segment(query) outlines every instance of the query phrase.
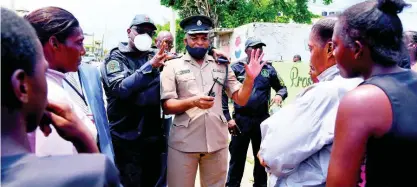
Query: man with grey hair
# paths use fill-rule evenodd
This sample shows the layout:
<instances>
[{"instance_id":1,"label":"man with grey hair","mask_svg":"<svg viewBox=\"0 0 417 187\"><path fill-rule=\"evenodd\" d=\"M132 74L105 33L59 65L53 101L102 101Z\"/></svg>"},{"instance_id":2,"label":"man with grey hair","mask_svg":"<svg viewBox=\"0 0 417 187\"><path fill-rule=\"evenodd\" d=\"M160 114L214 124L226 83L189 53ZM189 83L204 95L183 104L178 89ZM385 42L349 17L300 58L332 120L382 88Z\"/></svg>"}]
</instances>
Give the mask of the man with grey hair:
<instances>
[{"instance_id":1,"label":"man with grey hair","mask_svg":"<svg viewBox=\"0 0 417 187\"><path fill-rule=\"evenodd\" d=\"M165 51L166 49L166 52L171 52L171 51L173 47L174 38L172 34L168 31L160 31L157 36L155 40L155 44L158 49L160 49L164 41L166 45Z\"/></svg>"}]
</instances>

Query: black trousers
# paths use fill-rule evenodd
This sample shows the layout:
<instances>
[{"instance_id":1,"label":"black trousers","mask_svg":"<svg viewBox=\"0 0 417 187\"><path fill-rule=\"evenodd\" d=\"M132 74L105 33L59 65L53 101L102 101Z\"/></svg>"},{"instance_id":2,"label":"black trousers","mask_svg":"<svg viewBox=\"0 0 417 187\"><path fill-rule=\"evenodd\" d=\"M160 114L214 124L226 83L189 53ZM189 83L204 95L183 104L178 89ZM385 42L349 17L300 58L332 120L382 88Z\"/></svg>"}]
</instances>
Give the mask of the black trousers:
<instances>
[{"instance_id":1,"label":"black trousers","mask_svg":"<svg viewBox=\"0 0 417 187\"><path fill-rule=\"evenodd\" d=\"M254 181L254 187L267 187L267 175L263 166L261 166L259 161L257 158L257 154L260 148L261 140L261 136L260 125L262 121L269 117L268 113L267 115L261 117L243 116L243 115L235 114L235 121L241 130L241 134L237 136L232 136L231 142L229 146L229 150L231 157L229 164L229 169L226 187L239 187L243 176L246 161L246 157L250 141L252 144L252 148L255 164L253 173Z\"/></svg>"},{"instance_id":2,"label":"black trousers","mask_svg":"<svg viewBox=\"0 0 417 187\"><path fill-rule=\"evenodd\" d=\"M167 167L168 141L169 134L173 119L171 116L170 118L166 119L164 119L163 124L164 129L164 133L163 138L164 136L164 141L163 152L161 158L161 172L160 177L156 185L156 187L166 187L167 185Z\"/></svg>"},{"instance_id":3,"label":"black trousers","mask_svg":"<svg viewBox=\"0 0 417 187\"><path fill-rule=\"evenodd\" d=\"M155 187L161 175L162 162L166 156L163 152L164 152L164 141L163 137L156 136L144 138L140 138L137 140L133 140L133 141L121 139L117 137L112 135L112 138L115 156L115 161L116 165L120 172L121 182L124 187Z\"/></svg>"}]
</instances>

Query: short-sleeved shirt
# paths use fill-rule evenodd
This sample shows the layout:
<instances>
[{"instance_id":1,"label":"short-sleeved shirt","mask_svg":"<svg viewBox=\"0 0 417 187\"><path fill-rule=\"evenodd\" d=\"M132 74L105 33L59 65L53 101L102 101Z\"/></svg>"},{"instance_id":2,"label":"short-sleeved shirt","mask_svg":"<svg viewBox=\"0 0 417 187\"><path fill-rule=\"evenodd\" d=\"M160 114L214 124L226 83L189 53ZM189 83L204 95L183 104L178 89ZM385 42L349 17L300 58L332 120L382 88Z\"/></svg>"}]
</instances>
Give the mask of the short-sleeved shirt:
<instances>
[{"instance_id":1,"label":"short-sleeved shirt","mask_svg":"<svg viewBox=\"0 0 417 187\"><path fill-rule=\"evenodd\" d=\"M185 152L212 152L228 147L228 132L227 121L224 116L222 110L222 95L223 83L227 81L227 86L226 91L229 97L230 97L243 86L237 79L232 70L224 65L217 64L211 56L206 55L203 63L200 65L187 53L182 57L168 62L161 75L161 100L176 99L180 100L199 95L207 95L214 83L213 91L215 94L215 98L213 107L205 110L195 107L190 109L183 113L175 115L172 128L171 127L168 145L174 149ZM228 73L226 75L226 69L228 69Z\"/></svg>"}]
</instances>

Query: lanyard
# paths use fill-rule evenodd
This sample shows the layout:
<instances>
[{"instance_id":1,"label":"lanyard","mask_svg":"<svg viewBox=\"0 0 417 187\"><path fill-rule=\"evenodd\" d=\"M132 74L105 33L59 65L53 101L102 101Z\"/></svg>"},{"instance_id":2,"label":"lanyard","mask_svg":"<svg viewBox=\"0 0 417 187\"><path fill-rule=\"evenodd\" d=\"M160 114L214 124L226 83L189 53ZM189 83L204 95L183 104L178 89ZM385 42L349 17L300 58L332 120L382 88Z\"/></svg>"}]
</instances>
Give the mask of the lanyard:
<instances>
[{"instance_id":1,"label":"lanyard","mask_svg":"<svg viewBox=\"0 0 417 187\"><path fill-rule=\"evenodd\" d=\"M77 94L84 102L86 105L87 107L88 105L88 104L85 98L84 94L80 93L80 91L72 84L71 84L65 77L64 80ZM80 73L79 71L77 72L78 76L81 90L82 93L83 91L83 87L81 79Z\"/></svg>"}]
</instances>

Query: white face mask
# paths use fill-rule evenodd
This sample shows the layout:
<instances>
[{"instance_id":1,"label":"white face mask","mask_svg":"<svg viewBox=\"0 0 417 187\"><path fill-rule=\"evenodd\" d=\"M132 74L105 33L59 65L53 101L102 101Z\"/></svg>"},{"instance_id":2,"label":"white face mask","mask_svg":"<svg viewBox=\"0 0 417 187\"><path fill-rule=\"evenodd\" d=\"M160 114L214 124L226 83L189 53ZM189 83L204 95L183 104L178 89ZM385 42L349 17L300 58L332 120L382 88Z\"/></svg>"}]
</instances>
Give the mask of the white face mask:
<instances>
[{"instance_id":1,"label":"white face mask","mask_svg":"<svg viewBox=\"0 0 417 187\"><path fill-rule=\"evenodd\" d=\"M151 48L152 44L152 39L149 35L145 33L146 34L138 34L134 39L134 44L136 48L140 51L147 51Z\"/></svg>"}]
</instances>

